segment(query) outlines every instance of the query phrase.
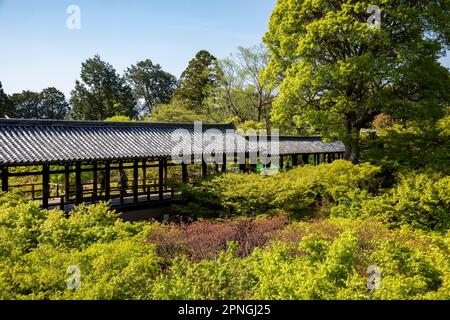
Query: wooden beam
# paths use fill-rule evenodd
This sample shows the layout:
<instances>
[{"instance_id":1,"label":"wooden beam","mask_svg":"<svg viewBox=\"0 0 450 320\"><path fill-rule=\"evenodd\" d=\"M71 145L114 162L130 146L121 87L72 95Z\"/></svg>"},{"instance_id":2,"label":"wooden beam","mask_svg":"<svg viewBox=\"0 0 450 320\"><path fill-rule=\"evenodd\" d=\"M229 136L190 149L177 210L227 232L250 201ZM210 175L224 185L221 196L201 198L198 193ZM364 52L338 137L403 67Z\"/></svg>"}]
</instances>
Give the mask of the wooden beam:
<instances>
[{"instance_id":1,"label":"wooden beam","mask_svg":"<svg viewBox=\"0 0 450 320\"><path fill-rule=\"evenodd\" d=\"M9 171L7 166L3 166L5 167L2 167L2 175L1 179L2 183L2 191L4 192L8 192L9 186Z\"/></svg>"},{"instance_id":2,"label":"wooden beam","mask_svg":"<svg viewBox=\"0 0 450 320\"><path fill-rule=\"evenodd\" d=\"M42 174L42 181L43 195L42 206L44 209L48 209L49 207L50 188L49 185L50 180L49 171L49 165L43 165Z\"/></svg>"}]
</instances>

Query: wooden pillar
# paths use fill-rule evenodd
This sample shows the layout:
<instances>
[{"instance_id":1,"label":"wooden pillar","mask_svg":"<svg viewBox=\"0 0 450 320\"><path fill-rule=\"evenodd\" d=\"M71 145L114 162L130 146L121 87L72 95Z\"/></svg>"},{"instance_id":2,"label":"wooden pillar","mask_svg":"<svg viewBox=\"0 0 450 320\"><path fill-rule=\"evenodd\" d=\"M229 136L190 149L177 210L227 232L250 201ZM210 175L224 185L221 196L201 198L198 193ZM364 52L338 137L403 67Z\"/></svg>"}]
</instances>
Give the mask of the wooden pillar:
<instances>
[{"instance_id":1,"label":"wooden pillar","mask_svg":"<svg viewBox=\"0 0 450 320\"><path fill-rule=\"evenodd\" d=\"M49 165L43 165L42 170L42 179L43 197L42 206L44 209L48 209L49 205L49 201L50 191L49 184L50 180L49 173Z\"/></svg>"},{"instance_id":2,"label":"wooden pillar","mask_svg":"<svg viewBox=\"0 0 450 320\"><path fill-rule=\"evenodd\" d=\"M202 163L202 177L206 177L207 175L207 164L204 160Z\"/></svg>"},{"instance_id":3,"label":"wooden pillar","mask_svg":"<svg viewBox=\"0 0 450 320\"><path fill-rule=\"evenodd\" d=\"M293 167L299 166L298 165L298 155L294 154L293 156L292 154L292 163Z\"/></svg>"},{"instance_id":4,"label":"wooden pillar","mask_svg":"<svg viewBox=\"0 0 450 320\"><path fill-rule=\"evenodd\" d=\"M147 201L151 201L150 186L147 186L147 163L148 159L146 159L143 161L143 165L142 172L143 176L142 180L143 186L143 191L146 193L147 197Z\"/></svg>"},{"instance_id":5,"label":"wooden pillar","mask_svg":"<svg viewBox=\"0 0 450 320\"><path fill-rule=\"evenodd\" d=\"M111 196L111 187L110 189L111 181L111 172L110 170L111 164L109 161L105 163L105 200L108 201L110 200Z\"/></svg>"},{"instance_id":6,"label":"wooden pillar","mask_svg":"<svg viewBox=\"0 0 450 320\"><path fill-rule=\"evenodd\" d=\"M219 165L217 162L215 165L215 173L218 174L219 172Z\"/></svg>"},{"instance_id":7,"label":"wooden pillar","mask_svg":"<svg viewBox=\"0 0 450 320\"><path fill-rule=\"evenodd\" d=\"M2 191L4 192L8 192L9 186L9 175L8 168L9 167L6 166L2 167L2 175L1 179L2 183Z\"/></svg>"},{"instance_id":8,"label":"wooden pillar","mask_svg":"<svg viewBox=\"0 0 450 320\"><path fill-rule=\"evenodd\" d=\"M75 177L76 183L76 204L81 204L83 200L83 187L81 181L81 165L78 161L76 164L75 171L76 179Z\"/></svg>"},{"instance_id":9,"label":"wooden pillar","mask_svg":"<svg viewBox=\"0 0 450 320\"><path fill-rule=\"evenodd\" d=\"M222 173L226 173L227 169L227 158L226 154L223 154L223 160L222 169Z\"/></svg>"},{"instance_id":10,"label":"wooden pillar","mask_svg":"<svg viewBox=\"0 0 450 320\"><path fill-rule=\"evenodd\" d=\"M307 165L309 164L309 160L310 156L309 154L304 154L303 153L302 158L303 165Z\"/></svg>"},{"instance_id":11,"label":"wooden pillar","mask_svg":"<svg viewBox=\"0 0 450 320\"><path fill-rule=\"evenodd\" d=\"M182 179L183 183L188 183L188 173L187 166L184 162L182 165Z\"/></svg>"},{"instance_id":12,"label":"wooden pillar","mask_svg":"<svg viewBox=\"0 0 450 320\"><path fill-rule=\"evenodd\" d=\"M159 200L164 200L164 194L163 190L164 186L164 167L163 160L160 159L159 162L159 191Z\"/></svg>"},{"instance_id":13,"label":"wooden pillar","mask_svg":"<svg viewBox=\"0 0 450 320\"><path fill-rule=\"evenodd\" d=\"M139 179L139 161L137 160L135 160L133 164L133 198L135 203L137 203L139 199L138 193Z\"/></svg>"},{"instance_id":14,"label":"wooden pillar","mask_svg":"<svg viewBox=\"0 0 450 320\"><path fill-rule=\"evenodd\" d=\"M123 192L121 190L121 186L119 186L120 200L121 205L125 204L124 203L124 201ZM119 161L119 176L120 178L120 173L123 169L123 161Z\"/></svg>"},{"instance_id":15,"label":"wooden pillar","mask_svg":"<svg viewBox=\"0 0 450 320\"><path fill-rule=\"evenodd\" d=\"M164 163L164 179L165 183L164 190L167 191L168 189L167 185L168 177L168 161L166 158L163 163Z\"/></svg>"},{"instance_id":16,"label":"wooden pillar","mask_svg":"<svg viewBox=\"0 0 450 320\"><path fill-rule=\"evenodd\" d=\"M280 155L279 160L279 169L282 170L283 170L284 166L284 156L282 155Z\"/></svg>"},{"instance_id":17,"label":"wooden pillar","mask_svg":"<svg viewBox=\"0 0 450 320\"><path fill-rule=\"evenodd\" d=\"M70 165L68 164L66 164L64 170L65 191L65 201L67 204L70 200Z\"/></svg>"},{"instance_id":18,"label":"wooden pillar","mask_svg":"<svg viewBox=\"0 0 450 320\"><path fill-rule=\"evenodd\" d=\"M95 162L93 164L93 191L92 200L94 204L97 200L98 190L98 164L99 163Z\"/></svg>"},{"instance_id":19,"label":"wooden pillar","mask_svg":"<svg viewBox=\"0 0 450 320\"><path fill-rule=\"evenodd\" d=\"M243 164L239 164L239 170L241 173L245 173L246 172L247 156L246 154L245 156L245 163Z\"/></svg>"}]
</instances>

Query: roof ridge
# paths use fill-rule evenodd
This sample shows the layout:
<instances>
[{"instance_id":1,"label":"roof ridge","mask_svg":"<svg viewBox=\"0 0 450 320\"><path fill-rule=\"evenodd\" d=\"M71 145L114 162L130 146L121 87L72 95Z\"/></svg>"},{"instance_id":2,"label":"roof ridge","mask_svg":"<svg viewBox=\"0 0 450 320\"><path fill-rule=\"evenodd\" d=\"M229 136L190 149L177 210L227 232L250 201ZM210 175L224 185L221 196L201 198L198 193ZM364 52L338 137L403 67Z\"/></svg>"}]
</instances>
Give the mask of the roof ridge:
<instances>
[{"instance_id":1,"label":"roof ridge","mask_svg":"<svg viewBox=\"0 0 450 320\"><path fill-rule=\"evenodd\" d=\"M98 121L67 120L37 119L0 119L0 126L28 126L51 127L103 127L134 128L181 128L179 129L188 128L194 128L195 123L179 122L175 123L159 122L120 122ZM235 129L235 126L231 123L216 124L202 123L202 127L208 129L208 128Z\"/></svg>"}]
</instances>

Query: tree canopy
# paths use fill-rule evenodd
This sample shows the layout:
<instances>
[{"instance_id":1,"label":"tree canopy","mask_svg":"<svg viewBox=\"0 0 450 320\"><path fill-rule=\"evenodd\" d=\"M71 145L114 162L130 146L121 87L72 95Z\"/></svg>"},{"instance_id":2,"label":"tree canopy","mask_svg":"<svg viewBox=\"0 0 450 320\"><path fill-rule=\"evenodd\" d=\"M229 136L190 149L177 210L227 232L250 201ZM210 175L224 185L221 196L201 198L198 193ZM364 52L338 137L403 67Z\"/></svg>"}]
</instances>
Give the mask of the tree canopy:
<instances>
[{"instance_id":1,"label":"tree canopy","mask_svg":"<svg viewBox=\"0 0 450 320\"><path fill-rule=\"evenodd\" d=\"M2 85L1 81L0 84L0 117L5 117L3 116L12 117L15 115L15 109L13 101L12 101L4 91Z\"/></svg>"},{"instance_id":2,"label":"tree canopy","mask_svg":"<svg viewBox=\"0 0 450 320\"><path fill-rule=\"evenodd\" d=\"M212 55L206 50L202 50L197 53L194 59L190 60L188 67L183 72L180 79L180 87L175 91L174 98L181 101L190 109L198 113L206 113L205 110L209 99L213 98L214 93L218 86L221 74L217 58Z\"/></svg>"},{"instance_id":3,"label":"tree canopy","mask_svg":"<svg viewBox=\"0 0 450 320\"><path fill-rule=\"evenodd\" d=\"M262 71L267 67L269 60L269 53L264 45L260 44L249 48L239 47L236 53L220 61L220 65L222 72L220 96L223 107L231 117L239 117L244 122L246 121L263 122L268 128L270 123L270 114L272 106L272 102L276 92L267 79L262 77Z\"/></svg>"},{"instance_id":4,"label":"tree canopy","mask_svg":"<svg viewBox=\"0 0 450 320\"><path fill-rule=\"evenodd\" d=\"M81 75L81 81L77 80L70 100L73 110L73 117L82 120L101 120L118 115L127 116L131 118L136 118L138 114L136 103L131 87L127 85L125 79L119 75L113 67L108 63L101 60L100 56L96 55L94 58L88 59L82 64Z\"/></svg>"},{"instance_id":5,"label":"tree canopy","mask_svg":"<svg viewBox=\"0 0 450 320\"><path fill-rule=\"evenodd\" d=\"M279 97L275 103L272 115L273 121L286 131L292 131L305 124L316 128L327 138L339 138L345 143L347 160L358 161L360 154L360 129L370 125L375 116L383 112L393 115L405 121L426 122L436 121L442 115L449 98L449 71L438 64L438 60L448 46L450 40L448 27L444 21L449 21L449 1L406 1L401 0L369 1L353 1L330 0L326 1L288 0L279 0L270 20L269 30L264 39L271 53L271 61L264 75L279 86ZM372 27L367 23L369 16L366 9L377 3L381 9L381 28Z\"/></svg>"},{"instance_id":6,"label":"tree canopy","mask_svg":"<svg viewBox=\"0 0 450 320\"><path fill-rule=\"evenodd\" d=\"M160 104L166 104L170 102L178 83L176 77L169 73L163 70L159 64L155 64L149 59L141 61L127 69L125 75L128 82L130 84L137 99L143 99L146 111L151 114L156 106Z\"/></svg>"},{"instance_id":7,"label":"tree canopy","mask_svg":"<svg viewBox=\"0 0 450 320\"><path fill-rule=\"evenodd\" d=\"M49 87L39 92L35 92L27 90L20 93L16 93L11 96L11 99L14 105L15 111L13 116L17 118L32 119L64 119L69 111L69 103L66 101L65 96L62 92L53 87Z\"/></svg>"},{"instance_id":8,"label":"tree canopy","mask_svg":"<svg viewBox=\"0 0 450 320\"><path fill-rule=\"evenodd\" d=\"M150 119L154 122L190 122L188 123L198 121L207 122L208 118L204 115L197 114L193 110L189 109L186 105L179 101L175 100L168 104L162 104L156 107Z\"/></svg>"}]
</instances>

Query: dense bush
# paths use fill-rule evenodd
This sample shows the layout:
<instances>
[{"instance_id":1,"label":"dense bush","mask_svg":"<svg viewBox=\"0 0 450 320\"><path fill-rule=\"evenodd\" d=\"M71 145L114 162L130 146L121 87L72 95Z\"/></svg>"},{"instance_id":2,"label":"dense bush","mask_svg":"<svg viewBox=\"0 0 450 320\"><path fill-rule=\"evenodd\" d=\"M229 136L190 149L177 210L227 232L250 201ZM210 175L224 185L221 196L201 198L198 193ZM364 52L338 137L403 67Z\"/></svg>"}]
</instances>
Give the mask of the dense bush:
<instances>
[{"instance_id":1,"label":"dense bush","mask_svg":"<svg viewBox=\"0 0 450 320\"><path fill-rule=\"evenodd\" d=\"M155 280L153 288L153 298L172 299L331 299L448 299L450 295L450 238L438 235L426 234L405 229L394 231L389 230L382 223L371 221L354 221L343 219L332 219L315 222L295 223L286 228L279 236L279 240L264 248L257 249L247 258L238 258L233 245L216 260L207 260L196 263L184 258L176 259L170 269ZM371 293L366 286L368 279L367 268L372 265L381 268L381 288Z\"/></svg>"},{"instance_id":2,"label":"dense bush","mask_svg":"<svg viewBox=\"0 0 450 320\"><path fill-rule=\"evenodd\" d=\"M252 253L255 248L264 246L273 236L275 232L286 226L288 221L286 217L272 217L272 218L252 220L243 219L239 220L211 221L198 221L191 224L180 226L173 225L169 226L164 226L150 233L148 242L156 245L156 252L160 257L168 259L183 255L194 261L199 261L207 259L217 259L223 251L227 250L230 243L238 243L236 248L238 257L245 257Z\"/></svg>"},{"instance_id":3,"label":"dense bush","mask_svg":"<svg viewBox=\"0 0 450 320\"><path fill-rule=\"evenodd\" d=\"M357 194L362 196L377 191L382 183L382 178L380 174L381 168L366 164L354 165L346 161L337 161L332 164L325 164L315 167L311 166L299 167L293 170L270 176L263 176L255 174L230 174L214 177L208 180L204 180L191 187L182 187L184 196L189 206L176 207L184 213L200 216L217 216L218 212L223 216L237 215L254 216L262 214L277 214L281 211L293 214L314 215L322 211L327 213L330 207L343 201L347 201L350 195Z\"/></svg>"},{"instance_id":4,"label":"dense bush","mask_svg":"<svg viewBox=\"0 0 450 320\"><path fill-rule=\"evenodd\" d=\"M422 174L411 172L396 177L394 168L389 166L379 167L366 164L355 165L345 161L337 161L332 164L324 164L316 167L310 166L302 167L272 176L229 174L198 182L195 186L184 186L184 195L188 205L181 209L184 213L196 216L231 216L236 215L251 216L286 213L292 216L309 217L325 217L330 216L352 218L368 218L375 217L386 223L391 227L399 227L406 224L419 229L444 232L450 229L450 178L437 174Z\"/></svg>"},{"instance_id":5,"label":"dense bush","mask_svg":"<svg viewBox=\"0 0 450 320\"><path fill-rule=\"evenodd\" d=\"M419 229L445 232L450 229L450 177L438 178L434 178L424 174L421 174L404 177L398 185L385 194L362 203L361 210L361 216L377 216L387 223L391 226L396 227L406 224Z\"/></svg>"},{"instance_id":6,"label":"dense bush","mask_svg":"<svg viewBox=\"0 0 450 320\"><path fill-rule=\"evenodd\" d=\"M385 191L379 188L384 184L380 168L367 165L356 166L340 160L336 164L301 168L269 177L253 175L228 175L203 182L188 190L194 193L212 187L214 198L198 202L211 213L214 207L220 208L222 215L268 213L265 217L213 220L201 220L185 225L162 225L156 222L124 223L106 204L77 207L68 217L61 211L41 210L37 203L28 201L18 194L0 194L0 299L446 299L450 299L450 178L437 175L416 174L401 178L396 186ZM297 213L296 204L304 211L313 210L332 214L332 218L289 223L286 215L272 216L279 212ZM81 289L72 291L67 288L68 266L78 266L81 272ZM378 266L381 271L381 288L371 293L367 286L369 266ZM250 197L250 191L264 206Z\"/></svg>"}]
</instances>

